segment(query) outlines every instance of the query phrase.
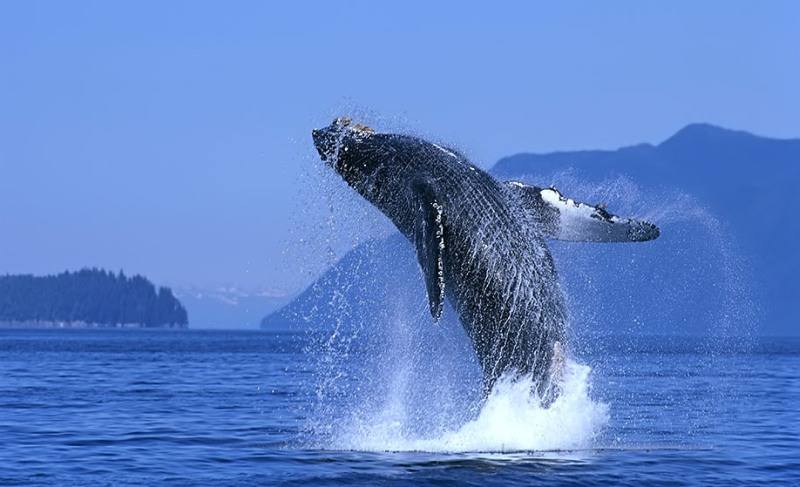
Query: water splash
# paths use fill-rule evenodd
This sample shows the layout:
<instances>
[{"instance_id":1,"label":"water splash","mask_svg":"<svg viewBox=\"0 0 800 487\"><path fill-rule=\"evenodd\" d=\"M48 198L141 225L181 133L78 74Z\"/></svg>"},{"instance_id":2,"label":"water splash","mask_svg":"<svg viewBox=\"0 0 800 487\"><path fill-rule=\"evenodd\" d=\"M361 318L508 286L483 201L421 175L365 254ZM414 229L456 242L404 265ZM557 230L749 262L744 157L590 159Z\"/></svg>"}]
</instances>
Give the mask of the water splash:
<instances>
[{"instance_id":1,"label":"water splash","mask_svg":"<svg viewBox=\"0 0 800 487\"><path fill-rule=\"evenodd\" d=\"M371 418L363 418L350 424L334 444L337 448L364 451L391 451L460 452L510 452L568 450L589 448L609 421L607 404L593 401L590 396L590 367L570 361L566 368L562 394L546 408L530 392L534 386L529 378L515 379L505 376L498 381L475 418L456 429L431 438L405 434L408 416L402 413L405 407L399 395L389 395L384 409Z\"/></svg>"},{"instance_id":2,"label":"water splash","mask_svg":"<svg viewBox=\"0 0 800 487\"><path fill-rule=\"evenodd\" d=\"M652 221L662 227L663 237L649 246L600 246L551 243L567 294L572 321L582 336L572 337L592 356L591 363L599 373L599 395L612 398L608 404L592 398L590 367L569 361L562 395L546 409L530 396L531 382L501 379L487 399L481 398L480 375L470 343L450 309L439 327L431 326L423 287L411 245L401 238L391 244L381 242L360 262L334 277L334 292L323 300L328 306L313 309L315 322L326 324L309 352L315 395L306 426L308 448L369 451L497 452L585 449L610 440L602 437L613 411L609 405L626 399L604 391L610 362L622 375L626 366L602 357L603 345L589 344L605 334L637 334L655 330L665 333L709 333L723 337L743 330L742 319L752 309L745 271L723 224L692 197L668 188L644 191L625 177L590 183L567 172L526 180L541 185L549 181L570 196L590 203L603 202L615 213ZM391 228L382 216L355 196L325 169L318 180L329 218L320 227L329 264L333 264L337 239L357 242ZM676 398L663 397L663 403L689 411L694 405ZM614 418L619 422L634 426L641 418ZM702 392L722 397L717 384ZM705 340L710 348L720 347Z\"/></svg>"}]
</instances>

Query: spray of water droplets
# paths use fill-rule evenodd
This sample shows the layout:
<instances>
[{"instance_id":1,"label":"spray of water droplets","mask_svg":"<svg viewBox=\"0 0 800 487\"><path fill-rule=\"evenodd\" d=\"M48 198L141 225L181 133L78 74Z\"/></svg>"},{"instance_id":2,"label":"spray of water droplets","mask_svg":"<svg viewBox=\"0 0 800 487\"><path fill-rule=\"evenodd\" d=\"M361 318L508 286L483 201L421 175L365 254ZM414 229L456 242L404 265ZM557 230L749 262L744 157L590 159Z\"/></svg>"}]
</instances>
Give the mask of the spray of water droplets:
<instances>
[{"instance_id":1,"label":"spray of water droplets","mask_svg":"<svg viewBox=\"0 0 800 487\"><path fill-rule=\"evenodd\" d=\"M613 405L598 399L592 385L597 379L588 367L575 358L568 360L561 395L546 408L532 395L530 379L501 378L487 398L482 395L480 371L471 346L452 309L446 307L443 321L435 327L428 314L425 290L411 245L393 232L391 224L320 162L314 162L308 171L313 203L325 211L307 209L302 220L313 236L304 238L303 253L326 254L329 269L307 293L315 305L305 310L301 320L308 324L309 390L315 391L304 411L304 444L313 448L379 451L415 451L478 452L583 449L602 441L608 422L613 420ZM587 184L569 172L527 180L538 185L554 184L573 198L593 203L606 202L614 213L651 221L662 227L661 247L609 246L598 252L597 246L554 245L554 252L567 296L575 342L586 345L597 328L616 326L615 333L638 333L654 323L712 327L723 337L738 329L754 309L749 299L745 269L722 225L689 195L667 190L643 192L626 177ZM699 307L704 314L700 320L676 313L703 286L715 287L711 304ZM344 248L358 246L341 261L337 261ZM642 282L648 282L653 292L643 292ZM669 282L671 287L658 288L658 281ZM654 257L668 261L653 264ZM674 288L683 279L685 288Z\"/></svg>"}]
</instances>

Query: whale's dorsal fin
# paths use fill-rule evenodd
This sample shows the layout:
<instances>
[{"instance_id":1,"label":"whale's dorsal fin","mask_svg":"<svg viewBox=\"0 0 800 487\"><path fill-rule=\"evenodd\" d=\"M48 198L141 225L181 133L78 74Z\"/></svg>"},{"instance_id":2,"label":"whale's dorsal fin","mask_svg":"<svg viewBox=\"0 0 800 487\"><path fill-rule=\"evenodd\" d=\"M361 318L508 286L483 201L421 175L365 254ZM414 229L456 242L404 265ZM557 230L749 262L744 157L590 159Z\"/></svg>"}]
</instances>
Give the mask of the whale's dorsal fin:
<instances>
[{"instance_id":1,"label":"whale's dorsal fin","mask_svg":"<svg viewBox=\"0 0 800 487\"><path fill-rule=\"evenodd\" d=\"M414 194L416 198L416 212L414 220L414 231L413 240L420 265L424 275L431 314L436 322L442 314L445 291L444 268L444 218L442 205L437 201L433 192L429 185L425 183L415 183L414 188Z\"/></svg>"},{"instance_id":2,"label":"whale's dorsal fin","mask_svg":"<svg viewBox=\"0 0 800 487\"><path fill-rule=\"evenodd\" d=\"M559 191L554 188L541 188L510 180L506 185L519 195L522 204L532 217L544 235L558 240L594 242L632 242L653 240L659 236L660 232L657 226L645 221L618 217L608 212L603 205L592 206L563 197Z\"/></svg>"}]
</instances>

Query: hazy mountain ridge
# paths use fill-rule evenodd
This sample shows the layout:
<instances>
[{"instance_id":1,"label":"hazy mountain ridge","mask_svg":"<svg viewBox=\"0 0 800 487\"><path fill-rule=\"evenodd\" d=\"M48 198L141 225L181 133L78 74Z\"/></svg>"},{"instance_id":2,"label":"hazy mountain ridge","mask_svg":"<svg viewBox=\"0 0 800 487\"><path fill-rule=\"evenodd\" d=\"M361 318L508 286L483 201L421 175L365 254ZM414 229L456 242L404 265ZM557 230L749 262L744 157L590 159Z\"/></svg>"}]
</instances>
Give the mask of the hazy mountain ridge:
<instances>
[{"instance_id":1,"label":"hazy mountain ridge","mask_svg":"<svg viewBox=\"0 0 800 487\"><path fill-rule=\"evenodd\" d=\"M175 289L176 296L182 301L189 312L191 328L257 328L264 315L280 308L291 300L292 295L281 289L268 288L250 289L245 289L232 286L221 286L213 288L188 287Z\"/></svg>"},{"instance_id":2,"label":"hazy mountain ridge","mask_svg":"<svg viewBox=\"0 0 800 487\"><path fill-rule=\"evenodd\" d=\"M391 292L402 289L410 290L421 306L425 301L424 292L414 293L414 289L423 289L423 282L417 271L414 252L399 233L382 240L372 240L362 243L346 254L300 294L284 307L264 317L260 327L270 329L301 329L308 324L332 322L345 316L350 320L362 320L377 313L376 309L384 308L382 301Z\"/></svg>"},{"instance_id":3,"label":"hazy mountain ridge","mask_svg":"<svg viewBox=\"0 0 800 487\"><path fill-rule=\"evenodd\" d=\"M545 154L519 154L501 159L492 170L493 174L502 179L533 173L542 174L572 168L583 181L599 181L616 174L624 174L644 188L669 187L686 191L708 206L733 233L735 239L754 269L764 307L764 319L791 319L797 316L787 302L794 298L791 294L800 271L800 257L793 250L795 241L800 235L800 222L793 213L791 200L800 184L800 139L777 139L758 136L744 131L731 130L708 124L690 124L656 146L647 144L622 148L616 151L588 151Z\"/></svg>"}]
</instances>

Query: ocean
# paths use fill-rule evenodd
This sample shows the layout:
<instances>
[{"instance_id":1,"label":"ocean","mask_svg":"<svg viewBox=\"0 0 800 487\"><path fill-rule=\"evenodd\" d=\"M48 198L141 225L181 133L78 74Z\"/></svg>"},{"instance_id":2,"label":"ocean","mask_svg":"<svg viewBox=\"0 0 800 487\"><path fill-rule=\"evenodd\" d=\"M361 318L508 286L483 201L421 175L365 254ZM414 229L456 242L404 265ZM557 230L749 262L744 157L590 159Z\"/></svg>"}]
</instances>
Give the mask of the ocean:
<instances>
[{"instance_id":1,"label":"ocean","mask_svg":"<svg viewBox=\"0 0 800 487\"><path fill-rule=\"evenodd\" d=\"M691 337L596 336L574 345L560 398L546 409L530 398L524 381L502 380L487 400L481 396L479 375L466 347L434 344L426 348L395 336L392 343L369 344L350 334L343 342L336 327L316 334L257 331L140 330L0 330L0 485L481 485L800 485L800 341L796 338L762 338L727 340Z\"/></svg>"}]
</instances>

